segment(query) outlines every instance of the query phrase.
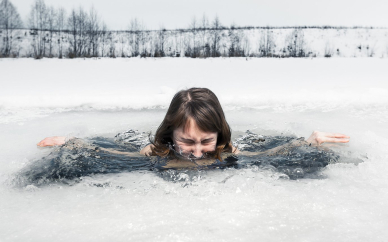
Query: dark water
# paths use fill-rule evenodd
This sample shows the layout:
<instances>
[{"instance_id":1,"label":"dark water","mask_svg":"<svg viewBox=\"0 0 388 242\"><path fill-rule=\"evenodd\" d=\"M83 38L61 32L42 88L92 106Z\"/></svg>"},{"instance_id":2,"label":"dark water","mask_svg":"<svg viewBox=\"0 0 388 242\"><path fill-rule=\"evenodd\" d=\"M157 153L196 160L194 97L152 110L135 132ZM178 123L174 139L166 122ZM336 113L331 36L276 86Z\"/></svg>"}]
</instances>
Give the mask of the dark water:
<instances>
[{"instance_id":1,"label":"dark water","mask_svg":"<svg viewBox=\"0 0 388 242\"><path fill-rule=\"evenodd\" d=\"M96 137L84 140L75 140L67 142L64 146L53 148L52 152L47 156L32 162L17 174L16 184L24 185L31 184L40 185L58 182L62 183L73 184L82 177L97 174L102 174L128 172L142 170L152 170L165 179L175 181L174 169L164 169L168 160L162 158L138 156L134 157L104 151L108 149L123 152L131 152L136 153L149 142L148 134L130 130L117 135L113 138ZM341 156L330 150L306 145L296 146L286 146L298 138L287 136L260 136L248 131L243 136L235 140L234 145L243 151L258 152L266 151L281 145L286 147L270 155L266 154L243 156L245 155L231 155L222 161L216 160L210 165L203 167L198 167L199 170L234 168L238 169L256 167L282 173L291 180L306 177L320 178L319 171L330 163L338 162ZM196 174L190 169L188 173Z\"/></svg>"}]
</instances>

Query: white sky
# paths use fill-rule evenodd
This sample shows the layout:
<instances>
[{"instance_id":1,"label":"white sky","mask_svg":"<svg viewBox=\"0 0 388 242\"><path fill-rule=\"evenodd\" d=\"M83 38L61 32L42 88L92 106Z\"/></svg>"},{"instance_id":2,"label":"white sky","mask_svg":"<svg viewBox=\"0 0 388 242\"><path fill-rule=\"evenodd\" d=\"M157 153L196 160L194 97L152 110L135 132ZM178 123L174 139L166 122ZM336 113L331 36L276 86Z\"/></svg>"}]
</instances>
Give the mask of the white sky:
<instances>
[{"instance_id":1,"label":"white sky","mask_svg":"<svg viewBox=\"0 0 388 242\"><path fill-rule=\"evenodd\" d=\"M337 25L351 26L358 25L365 26L388 27L388 0L382 0L269 0L165 0L52 0L45 0L46 4L56 7L63 6L68 12L74 7L82 6L88 10L93 5L110 29L126 29L131 19L136 17L144 22L149 29L158 29L162 25L169 29L187 27L193 16L201 17L205 12L211 20L217 13L222 24L228 26L233 22L240 26L264 26L268 25L275 26L316 25ZM33 0L10 0L17 8L23 19L27 19Z\"/></svg>"}]
</instances>

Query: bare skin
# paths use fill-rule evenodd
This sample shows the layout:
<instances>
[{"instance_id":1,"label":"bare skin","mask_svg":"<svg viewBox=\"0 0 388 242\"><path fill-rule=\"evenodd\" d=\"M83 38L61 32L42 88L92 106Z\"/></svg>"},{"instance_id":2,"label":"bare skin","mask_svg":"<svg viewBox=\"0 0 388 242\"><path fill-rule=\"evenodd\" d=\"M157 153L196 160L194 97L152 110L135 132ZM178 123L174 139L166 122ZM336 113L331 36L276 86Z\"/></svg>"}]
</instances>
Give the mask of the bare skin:
<instances>
[{"instance_id":1,"label":"bare skin","mask_svg":"<svg viewBox=\"0 0 388 242\"><path fill-rule=\"evenodd\" d=\"M52 146L56 146L65 144L67 138L63 136L54 136L52 137L48 137L44 139L37 144L37 146L43 147Z\"/></svg>"},{"instance_id":2,"label":"bare skin","mask_svg":"<svg viewBox=\"0 0 388 242\"><path fill-rule=\"evenodd\" d=\"M126 155L124 156L133 157L142 157L144 156L136 152L128 152L118 151L113 149L105 148L100 148L99 146L99 150L113 154Z\"/></svg>"},{"instance_id":3,"label":"bare skin","mask_svg":"<svg viewBox=\"0 0 388 242\"><path fill-rule=\"evenodd\" d=\"M318 146L322 144L323 143L347 143L350 141L350 137L343 134L335 133L327 133L318 131L314 131L306 141L308 143L314 146Z\"/></svg>"},{"instance_id":4,"label":"bare skin","mask_svg":"<svg viewBox=\"0 0 388 242\"><path fill-rule=\"evenodd\" d=\"M205 152L211 152L215 151L217 142L217 136L218 136L217 132L205 132L201 130L193 119L189 119L185 129L185 130L181 127L174 130L173 133L173 141L177 152L190 153L197 157L201 157Z\"/></svg>"}]
</instances>

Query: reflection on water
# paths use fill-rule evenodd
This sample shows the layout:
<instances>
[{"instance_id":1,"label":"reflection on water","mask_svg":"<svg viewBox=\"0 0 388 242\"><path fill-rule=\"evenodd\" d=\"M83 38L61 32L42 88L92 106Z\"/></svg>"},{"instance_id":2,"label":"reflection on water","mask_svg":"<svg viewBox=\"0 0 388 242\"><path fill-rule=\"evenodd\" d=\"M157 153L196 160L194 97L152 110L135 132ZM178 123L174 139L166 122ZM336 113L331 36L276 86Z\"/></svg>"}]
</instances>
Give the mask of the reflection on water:
<instances>
[{"instance_id":1,"label":"reflection on water","mask_svg":"<svg viewBox=\"0 0 388 242\"><path fill-rule=\"evenodd\" d=\"M174 162L166 158L142 156L137 152L150 142L147 134L130 130L116 135L114 139L109 138L97 137L84 140L72 139L63 146L54 148L49 155L33 162L17 174L14 182L19 185L24 186L31 184L40 185L60 182L71 185L77 182L83 177L98 174L118 173L145 170L153 171L165 180L174 182L179 181L191 182L199 179L201 172L208 170L231 168L238 169L258 169L282 174L278 177L285 179L297 179L305 177L314 178L321 178L320 170L329 164L340 161L340 155L327 148L309 146L300 138L285 136L261 136L248 131L243 135L235 140L234 145L242 151L242 155L231 154L221 161L216 159L203 161L184 161ZM348 162L355 163L363 162L360 160L348 159Z\"/></svg>"}]
</instances>

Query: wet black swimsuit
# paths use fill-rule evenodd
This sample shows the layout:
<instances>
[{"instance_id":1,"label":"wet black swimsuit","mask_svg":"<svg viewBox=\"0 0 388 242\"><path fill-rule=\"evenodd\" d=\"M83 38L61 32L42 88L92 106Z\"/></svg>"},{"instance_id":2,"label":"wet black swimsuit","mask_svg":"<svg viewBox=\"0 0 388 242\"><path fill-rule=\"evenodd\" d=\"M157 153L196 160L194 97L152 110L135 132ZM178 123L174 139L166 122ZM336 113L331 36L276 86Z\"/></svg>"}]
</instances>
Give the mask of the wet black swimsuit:
<instances>
[{"instance_id":1,"label":"wet black swimsuit","mask_svg":"<svg viewBox=\"0 0 388 242\"><path fill-rule=\"evenodd\" d=\"M96 174L101 174L127 172L141 170L150 170L158 172L163 172L167 159L155 157L132 157L121 154L117 154L101 150L101 148L111 149L124 152L138 152L149 143L149 138L147 134L138 132L130 129L129 131L116 135L114 139L110 138L97 137L84 140L74 139L69 141L64 145L60 147L55 147L49 155L31 163L22 170L17 176L20 184L33 184L37 185L55 182L73 182L81 177ZM255 166L265 169L270 169L276 172L281 172L292 178L301 178L313 173L326 166L330 163L337 162L339 155L329 150L323 150L317 147L311 147L307 145L297 146L287 146L287 144L296 139L296 137L284 136L260 136L248 131L244 135L236 140L233 145L242 151L259 152L265 151L282 145L286 147L271 155L258 155L248 156L240 155L236 156L232 155L223 161L215 160L214 164L204 167L200 167L200 169L207 169L233 167L237 169L245 168Z\"/></svg>"}]
</instances>

